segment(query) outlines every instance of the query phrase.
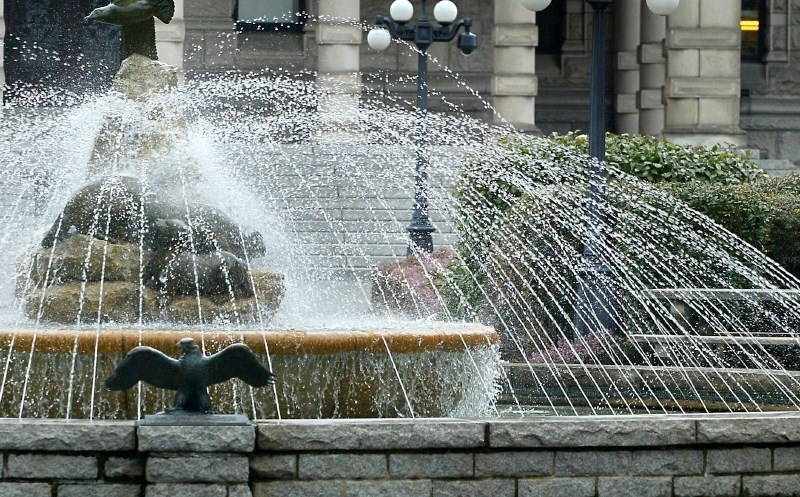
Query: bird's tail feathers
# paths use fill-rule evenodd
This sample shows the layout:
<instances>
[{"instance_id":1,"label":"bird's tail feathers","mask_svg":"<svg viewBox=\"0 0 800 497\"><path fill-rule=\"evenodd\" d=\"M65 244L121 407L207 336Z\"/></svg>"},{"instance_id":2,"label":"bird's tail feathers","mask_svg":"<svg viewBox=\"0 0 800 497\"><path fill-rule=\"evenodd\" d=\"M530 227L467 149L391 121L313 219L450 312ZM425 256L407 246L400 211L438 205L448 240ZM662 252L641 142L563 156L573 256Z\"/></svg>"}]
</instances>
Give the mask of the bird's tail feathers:
<instances>
[{"instance_id":1,"label":"bird's tail feathers","mask_svg":"<svg viewBox=\"0 0 800 497\"><path fill-rule=\"evenodd\" d=\"M154 2L157 6L154 16L166 24L170 22L174 16L175 8L174 0L157 0Z\"/></svg>"}]
</instances>

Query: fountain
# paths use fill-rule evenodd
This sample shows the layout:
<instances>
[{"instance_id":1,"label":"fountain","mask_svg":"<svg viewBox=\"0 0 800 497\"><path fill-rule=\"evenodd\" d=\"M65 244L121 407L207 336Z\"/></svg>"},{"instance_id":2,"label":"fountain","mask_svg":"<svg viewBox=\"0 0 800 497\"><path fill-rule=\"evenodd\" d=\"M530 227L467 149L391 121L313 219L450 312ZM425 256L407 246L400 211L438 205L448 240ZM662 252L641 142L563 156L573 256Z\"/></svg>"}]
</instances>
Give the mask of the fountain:
<instances>
[{"instance_id":1,"label":"fountain","mask_svg":"<svg viewBox=\"0 0 800 497\"><path fill-rule=\"evenodd\" d=\"M207 354L236 342L246 343L282 378L273 388L258 392L242 384L211 389L216 405L257 418L441 416L465 412L484 413L493 406L497 370L496 335L488 326L361 320L308 325L279 313L285 295L284 307L296 305L306 291L287 265L299 263L281 232L281 223L240 178L232 178L203 141L206 133L225 134L212 123L186 114L190 104L205 91L201 86L187 92L178 87L176 69L139 54L153 51L133 46L133 54L124 61L109 94L66 112L78 120L91 119L95 129L77 139L85 148L63 168L52 168L44 161L30 168L42 174L44 187L21 192L5 221L11 229L3 243L24 246L13 258L14 299L5 301L10 314L3 333L1 405L2 416L136 419L171 403L162 392L144 385L130 392L108 392L99 385L130 348L147 344L171 355L179 338L191 335ZM46 206L25 205L32 197L53 194ZM43 233L32 234L24 226L49 222ZM6 143L21 144L19 134ZM223 100L211 97L208 102L215 106ZM334 292L326 298L343 298Z\"/></svg>"},{"instance_id":2,"label":"fountain","mask_svg":"<svg viewBox=\"0 0 800 497\"><path fill-rule=\"evenodd\" d=\"M585 206L587 158L540 138L529 138L464 117L429 115L432 187L430 202L440 228L454 227L456 249L430 255L417 252L399 264L374 256L378 247L404 257L406 220L397 216L398 204L406 211L412 189L414 129L403 102L378 104L370 96L342 122L355 123L358 143L323 143L313 139L323 125L315 111L321 91L306 78L273 71L194 78L178 88L173 69L135 54L124 63L112 91L41 117L34 108L9 108L0 128L4 189L2 290L0 414L13 417L137 418L171 404L169 396L145 386L120 394L104 391L99 384L132 346L150 345L172 355L177 338L190 335L210 354L235 341L248 344L280 378L274 389L255 392L242 384L211 390L217 404L258 419L276 417L480 416L499 412L494 400L500 388L510 411L562 414L797 409L800 378L752 328L754 320L769 327L770 337L796 341L798 280L748 245L664 193L619 171L610 171L606 222L590 231ZM580 308L579 260L588 236L609 268L604 310L616 329L602 330L595 315ZM406 164L406 175L387 174L386 164ZM371 283L365 268L383 263ZM771 292L768 307L753 291ZM500 368L498 346L508 364Z\"/></svg>"}]
</instances>

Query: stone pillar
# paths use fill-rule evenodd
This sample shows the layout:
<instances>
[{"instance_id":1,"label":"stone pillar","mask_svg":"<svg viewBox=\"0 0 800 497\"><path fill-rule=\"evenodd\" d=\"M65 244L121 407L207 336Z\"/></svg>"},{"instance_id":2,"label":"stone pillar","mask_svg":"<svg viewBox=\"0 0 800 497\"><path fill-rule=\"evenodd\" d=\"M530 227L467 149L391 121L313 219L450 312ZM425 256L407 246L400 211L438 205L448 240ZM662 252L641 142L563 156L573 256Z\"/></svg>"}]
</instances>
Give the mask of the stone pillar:
<instances>
[{"instance_id":1,"label":"stone pillar","mask_svg":"<svg viewBox=\"0 0 800 497\"><path fill-rule=\"evenodd\" d=\"M666 64L664 53L664 40L666 33L666 17L653 14L648 8L641 8L641 43L639 47L638 56L640 80L640 89L637 99L637 106L639 110L639 133L658 136L663 133L665 116L663 98Z\"/></svg>"},{"instance_id":2,"label":"stone pillar","mask_svg":"<svg viewBox=\"0 0 800 497\"><path fill-rule=\"evenodd\" d=\"M535 23L535 14L523 7L519 0L495 0L494 5L494 14L495 20L493 29L494 49L494 73L492 81L493 104L499 115L495 117L495 122L510 122L517 130L532 132L538 131L535 125L535 98L538 92L538 84L535 67L535 53L538 42L538 29Z\"/></svg>"},{"instance_id":3,"label":"stone pillar","mask_svg":"<svg viewBox=\"0 0 800 497\"><path fill-rule=\"evenodd\" d=\"M164 24L156 18L156 35L158 56L160 61L176 67L181 71L184 66L184 46L185 34L184 11L184 0L175 0L175 13L173 19L169 24Z\"/></svg>"},{"instance_id":4,"label":"stone pillar","mask_svg":"<svg viewBox=\"0 0 800 497\"><path fill-rule=\"evenodd\" d=\"M143 460L146 485L143 494L150 496L183 495L253 497L248 485L250 473L249 456L255 449L256 434L252 426L226 426L214 425L207 419L198 421L210 424L190 426L170 426L146 425L148 416L137 429L138 453ZM133 492L125 495L140 495Z\"/></svg>"},{"instance_id":5,"label":"stone pillar","mask_svg":"<svg viewBox=\"0 0 800 497\"><path fill-rule=\"evenodd\" d=\"M789 61L789 57L792 40L791 39L791 6L788 0L772 0L769 4L769 15L768 13L769 25L764 29L768 29L767 36L767 45L766 62L785 63Z\"/></svg>"},{"instance_id":6,"label":"stone pillar","mask_svg":"<svg viewBox=\"0 0 800 497\"><path fill-rule=\"evenodd\" d=\"M360 21L360 0L319 0L319 7L317 33L318 55L318 74L317 81L320 94L318 106L321 127L317 139L321 141L333 141L343 139L355 139L354 128L356 121L361 91L360 60L360 52L363 32L357 23Z\"/></svg>"},{"instance_id":7,"label":"stone pillar","mask_svg":"<svg viewBox=\"0 0 800 497\"><path fill-rule=\"evenodd\" d=\"M614 101L616 116L616 132L634 134L639 133L639 116L636 101L636 97L640 87L639 65L637 59L637 50L640 38L640 22L641 0L618 0L615 4L615 44L616 48L614 80L616 93Z\"/></svg>"},{"instance_id":8,"label":"stone pillar","mask_svg":"<svg viewBox=\"0 0 800 497\"><path fill-rule=\"evenodd\" d=\"M592 10L585 0L566 0L565 40L562 49L561 63L563 76L569 83L589 86L591 61L590 51L591 45L591 34Z\"/></svg>"},{"instance_id":9,"label":"stone pillar","mask_svg":"<svg viewBox=\"0 0 800 497\"><path fill-rule=\"evenodd\" d=\"M674 142L698 145L710 145L724 143L743 145L747 139L740 127L740 50L741 38L739 26L741 6L740 2L728 0L683 0L677 12L669 17L666 37L667 59L667 79L665 87L665 99L666 107L664 136Z\"/></svg>"}]
</instances>

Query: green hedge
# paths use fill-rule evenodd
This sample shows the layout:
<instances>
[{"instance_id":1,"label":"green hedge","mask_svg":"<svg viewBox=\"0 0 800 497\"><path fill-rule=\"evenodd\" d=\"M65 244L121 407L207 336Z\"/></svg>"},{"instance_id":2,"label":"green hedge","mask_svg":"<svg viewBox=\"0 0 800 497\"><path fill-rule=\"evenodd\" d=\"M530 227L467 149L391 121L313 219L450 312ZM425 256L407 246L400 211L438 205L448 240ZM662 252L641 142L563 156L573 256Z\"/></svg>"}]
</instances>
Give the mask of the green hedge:
<instances>
[{"instance_id":1,"label":"green hedge","mask_svg":"<svg viewBox=\"0 0 800 497\"><path fill-rule=\"evenodd\" d=\"M685 202L692 208L705 214L752 245L758 248L793 274L800 277L800 174L784 178L764 179L750 183L734 185L723 185L704 183L689 183L678 185L672 185L669 189L671 193Z\"/></svg>"},{"instance_id":2,"label":"green hedge","mask_svg":"<svg viewBox=\"0 0 800 497\"><path fill-rule=\"evenodd\" d=\"M772 179L734 148L716 146L709 148L678 145L649 136L608 134L606 141L606 163L649 182L659 184L694 209L708 216L730 231L761 250L796 276L800 277L800 175ZM559 145L588 155L588 137L575 133L552 135L546 138L557 151Z\"/></svg>"},{"instance_id":3,"label":"green hedge","mask_svg":"<svg viewBox=\"0 0 800 497\"><path fill-rule=\"evenodd\" d=\"M665 182L678 183L697 181L730 184L744 183L766 177L765 173L751 162L747 154L743 155L733 147L714 146L710 148L679 145L647 135L620 135L608 134L606 140L606 162L610 165L647 181L655 183ZM565 135L549 135L548 140L586 154L589 148L587 136L572 132Z\"/></svg>"},{"instance_id":4,"label":"green hedge","mask_svg":"<svg viewBox=\"0 0 800 497\"><path fill-rule=\"evenodd\" d=\"M440 293L451 316L474 320L488 315L487 323L495 326L500 334L504 358L516 360L521 348L535 357L538 343L557 350L570 339L574 300L566 291L577 287L574 269L581 260L583 236L574 228L586 211L588 166L586 137L573 134L531 138L507 137L484 147L465 158L456 190L456 228L461 237L460 256L441 276ZM698 242L708 240L707 223L663 193L669 192L766 253L796 275L800 277L800 176L771 180L746 157L731 149L685 147L643 136L608 135L607 162L616 168L658 185L656 189L612 170L607 183L609 240L615 252L630 261L631 277L640 281L655 282L663 275L652 261L668 261L677 253L680 273L692 275L708 287L737 287L738 269L715 257L713 248ZM641 223L655 216L673 217L676 224L687 227L692 235L675 236L669 223L654 223L649 237L637 237ZM658 321L657 316L650 316L637 299L624 299L629 313ZM625 350L630 360L635 362L638 349ZM533 338L520 330L535 330Z\"/></svg>"}]
</instances>

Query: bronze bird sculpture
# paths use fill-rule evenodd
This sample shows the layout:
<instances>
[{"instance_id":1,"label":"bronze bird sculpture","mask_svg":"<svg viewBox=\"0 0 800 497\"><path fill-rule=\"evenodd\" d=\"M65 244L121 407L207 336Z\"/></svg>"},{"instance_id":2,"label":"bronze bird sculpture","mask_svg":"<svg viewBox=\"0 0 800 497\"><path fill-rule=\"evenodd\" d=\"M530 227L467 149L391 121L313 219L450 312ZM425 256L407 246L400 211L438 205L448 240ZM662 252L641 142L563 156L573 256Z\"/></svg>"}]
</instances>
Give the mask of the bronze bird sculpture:
<instances>
[{"instance_id":1,"label":"bronze bird sculpture","mask_svg":"<svg viewBox=\"0 0 800 497\"><path fill-rule=\"evenodd\" d=\"M167 411L181 410L207 413L211 411L211 400L206 387L237 377L255 388L275 384L275 376L260 363L246 344L233 344L210 356L204 356L193 338L183 338L176 344L184 352L179 359L172 358L153 348L144 346L136 347L130 351L108 379L104 380L104 385L111 390L125 390L142 381L162 389L177 390L173 407Z\"/></svg>"},{"instance_id":2,"label":"bronze bird sculpture","mask_svg":"<svg viewBox=\"0 0 800 497\"><path fill-rule=\"evenodd\" d=\"M174 0L116 0L106 6L94 9L85 19L120 26L122 27L122 60L135 53L144 55L154 60L158 60L155 39L155 28L154 17L167 24L172 20L175 10Z\"/></svg>"}]
</instances>

